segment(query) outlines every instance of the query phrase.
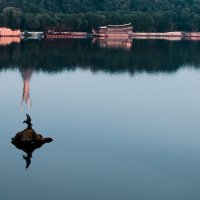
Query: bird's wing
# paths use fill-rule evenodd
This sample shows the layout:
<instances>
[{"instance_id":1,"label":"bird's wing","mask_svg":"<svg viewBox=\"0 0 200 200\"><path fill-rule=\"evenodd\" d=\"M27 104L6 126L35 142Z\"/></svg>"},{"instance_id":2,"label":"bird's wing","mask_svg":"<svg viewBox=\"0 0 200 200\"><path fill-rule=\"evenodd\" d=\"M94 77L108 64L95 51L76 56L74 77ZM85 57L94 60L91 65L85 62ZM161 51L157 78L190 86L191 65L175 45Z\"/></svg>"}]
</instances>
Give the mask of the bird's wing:
<instances>
[{"instance_id":1,"label":"bird's wing","mask_svg":"<svg viewBox=\"0 0 200 200\"><path fill-rule=\"evenodd\" d=\"M31 117L27 114L26 113L27 119L27 121L31 121Z\"/></svg>"}]
</instances>

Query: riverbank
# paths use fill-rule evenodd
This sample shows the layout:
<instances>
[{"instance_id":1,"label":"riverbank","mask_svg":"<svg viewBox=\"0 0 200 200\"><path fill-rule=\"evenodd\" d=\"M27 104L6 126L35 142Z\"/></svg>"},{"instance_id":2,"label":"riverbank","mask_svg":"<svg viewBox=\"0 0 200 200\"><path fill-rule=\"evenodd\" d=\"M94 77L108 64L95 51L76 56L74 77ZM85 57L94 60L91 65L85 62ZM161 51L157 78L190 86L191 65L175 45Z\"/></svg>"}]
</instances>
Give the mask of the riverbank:
<instances>
[{"instance_id":1,"label":"riverbank","mask_svg":"<svg viewBox=\"0 0 200 200\"><path fill-rule=\"evenodd\" d=\"M184 39L191 40L200 40L200 32L134 32L127 38L134 39L159 39L178 40ZM92 33L86 32L52 32L48 33L40 32L22 32L22 37L24 37L36 39L40 38L53 39L73 38L83 38L92 37L99 38ZM103 37L101 38L118 39L124 39L124 37Z\"/></svg>"},{"instance_id":2,"label":"riverbank","mask_svg":"<svg viewBox=\"0 0 200 200\"><path fill-rule=\"evenodd\" d=\"M30 31L22 32L18 31L17 34L12 34L15 32L10 33L10 35L6 34L1 34L0 37L1 38L13 37L33 39L44 39L42 38L49 39L63 39L67 38L84 39L88 37L91 37L103 39L118 39L116 40L125 39L156 39L175 40L200 40L200 32L132 32L129 36L125 37L114 36L104 37L100 37L96 36L92 33L88 32L41 32L43 31L38 32L34 32Z\"/></svg>"},{"instance_id":3,"label":"riverbank","mask_svg":"<svg viewBox=\"0 0 200 200\"><path fill-rule=\"evenodd\" d=\"M158 39L165 39L167 38L173 40L189 39L192 40L200 40L200 32L163 32L160 33L156 32L158 33L150 32L152 33L144 32L137 32L139 33L135 32L136 33L132 32L134 33L131 35L133 38L149 39L147 38Z\"/></svg>"}]
</instances>

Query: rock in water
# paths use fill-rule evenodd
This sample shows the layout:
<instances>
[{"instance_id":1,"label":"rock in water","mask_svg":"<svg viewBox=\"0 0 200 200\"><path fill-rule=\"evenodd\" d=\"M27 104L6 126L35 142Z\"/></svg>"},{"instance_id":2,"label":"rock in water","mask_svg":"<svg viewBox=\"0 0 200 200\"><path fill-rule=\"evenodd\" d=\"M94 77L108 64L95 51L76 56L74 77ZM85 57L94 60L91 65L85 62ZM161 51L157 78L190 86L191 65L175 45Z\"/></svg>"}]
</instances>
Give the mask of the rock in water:
<instances>
[{"instance_id":1,"label":"rock in water","mask_svg":"<svg viewBox=\"0 0 200 200\"><path fill-rule=\"evenodd\" d=\"M38 142L47 143L52 141L52 139L50 138L45 138L40 134L36 133L34 129L24 129L23 131L19 132L15 135L16 136L12 138L12 142Z\"/></svg>"}]
</instances>

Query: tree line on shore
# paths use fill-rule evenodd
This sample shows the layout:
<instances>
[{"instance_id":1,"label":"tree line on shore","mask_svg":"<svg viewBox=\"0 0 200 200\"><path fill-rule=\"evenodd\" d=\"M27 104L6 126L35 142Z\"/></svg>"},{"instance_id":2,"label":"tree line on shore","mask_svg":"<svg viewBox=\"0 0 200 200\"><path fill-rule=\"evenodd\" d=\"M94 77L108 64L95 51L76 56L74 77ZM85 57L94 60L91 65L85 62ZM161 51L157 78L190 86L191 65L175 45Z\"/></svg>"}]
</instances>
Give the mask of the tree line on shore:
<instances>
[{"instance_id":1,"label":"tree line on shore","mask_svg":"<svg viewBox=\"0 0 200 200\"><path fill-rule=\"evenodd\" d=\"M136 32L154 32L177 31L200 31L200 0L120 0L109 0L111 1L103 0L34 0L30 1L24 0L0 0L0 26L5 26L14 29L41 31L54 28L61 30L84 31L90 31L92 27L103 26L109 24L115 24L132 23Z\"/></svg>"}]
</instances>

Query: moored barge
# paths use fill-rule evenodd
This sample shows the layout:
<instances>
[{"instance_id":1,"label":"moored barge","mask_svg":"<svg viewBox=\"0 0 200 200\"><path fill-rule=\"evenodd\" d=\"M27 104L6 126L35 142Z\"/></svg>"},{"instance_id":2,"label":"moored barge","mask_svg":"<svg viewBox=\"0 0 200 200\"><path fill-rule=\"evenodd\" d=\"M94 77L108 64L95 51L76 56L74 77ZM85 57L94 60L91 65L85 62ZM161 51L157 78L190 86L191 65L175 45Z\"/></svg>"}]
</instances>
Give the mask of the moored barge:
<instances>
[{"instance_id":1,"label":"moored barge","mask_svg":"<svg viewBox=\"0 0 200 200\"><path fill-rule=\"evenodd\" d=\"M44 37L47 39L56 39L71 38L86 38L87 34L86 32L77 32L65 31L49 30L44 33Z\"/></svg>"},{"instance_id":2,"label":"moored barge","mask_svg":"<svg viewBox=\"0 0 200 200\"><path fill-rule=\"evenodd\" d=\"M115 38L128 38L132 36L133 31L133 27L131 23L127 24L119 25L109 25L101 27L99 27L96 29L92 29L93 34L98 37L102 37Z\"/></svg>"}]
</instances>

